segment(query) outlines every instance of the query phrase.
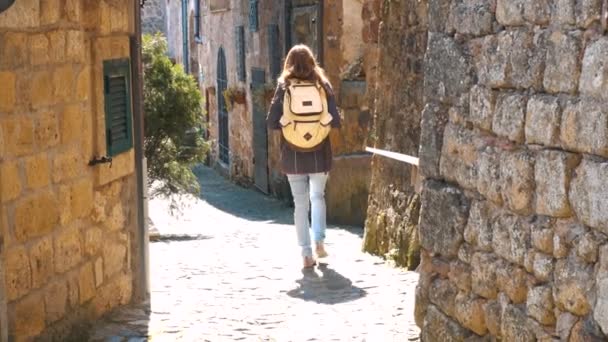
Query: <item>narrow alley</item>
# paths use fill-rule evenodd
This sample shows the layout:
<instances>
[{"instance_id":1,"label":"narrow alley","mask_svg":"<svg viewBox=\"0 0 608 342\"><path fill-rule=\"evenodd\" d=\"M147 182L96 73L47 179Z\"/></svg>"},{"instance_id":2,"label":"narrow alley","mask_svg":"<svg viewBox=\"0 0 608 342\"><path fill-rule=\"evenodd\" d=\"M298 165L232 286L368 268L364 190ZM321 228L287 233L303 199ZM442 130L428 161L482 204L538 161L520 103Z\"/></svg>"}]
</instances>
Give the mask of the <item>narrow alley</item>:
<instances>
[{"instance_id":1,"label":"narrow alley","mask_svg":"<svg viewBox=\"0 0 608 342\"><path fill-rule=\"evenodd\" d=\"M251 190L244 189L230 183L208 168L197 169L203 194L201 200L185 199L186 209L176 217L168 216L168 200L155 199L150 204L151 219L161 232L160 242L151 243L151 308L124 309L110 316L90 334L93 341L172 341L417 341L419 333L413 318L414 293L418 274L390 267L382 259L361 253L362 230L331 226L328 230L328 250L331 255L326 264L309 271L302 271L291 215L292 209L277 201Z\"/></svg>"}]
</instances>

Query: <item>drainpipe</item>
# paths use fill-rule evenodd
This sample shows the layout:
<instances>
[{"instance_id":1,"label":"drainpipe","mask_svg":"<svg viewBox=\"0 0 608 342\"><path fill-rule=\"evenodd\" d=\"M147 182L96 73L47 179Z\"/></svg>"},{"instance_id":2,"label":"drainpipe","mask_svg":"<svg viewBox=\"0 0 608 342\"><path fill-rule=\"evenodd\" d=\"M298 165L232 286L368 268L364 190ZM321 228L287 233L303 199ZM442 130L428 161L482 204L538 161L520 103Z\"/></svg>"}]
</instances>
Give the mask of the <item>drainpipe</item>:
<instances>
[{"instance_id":1,"label":"drainpipe","mask_svg":"<svg viewBox=\"0 0 608 342\"><path fill-rule=\"evenodd\" d=\"M189 44L188 17L188 0L182 0L182 33L183 47L182 45L183 51L183 64L185 72L188 73L190 72L189 48Z\"/></svg>"},{"instance_id":2,"label":"drainpipe","mask_svg":"<svg viewBox=\"0 0 608 342\"><path fill-rule=\"evenodd\" d=\"M139 301L145 301L150 297L149 245L148 226L147 222L148 212L147 169L146 159L144 153L144 123L143 100L143 74L141 49L142 45L141 30L141 8L144 4L139 0L133 0L134 12L134 32L130 39L132 68L131 73L133 92L134 136L135 144L136 191L137 198L136 202L137 208L137 235L139 250L139 255L137 259L140 263L138 268L139 274L135 275L134 294L134 300Z\"/></svg>"}]
</instances>

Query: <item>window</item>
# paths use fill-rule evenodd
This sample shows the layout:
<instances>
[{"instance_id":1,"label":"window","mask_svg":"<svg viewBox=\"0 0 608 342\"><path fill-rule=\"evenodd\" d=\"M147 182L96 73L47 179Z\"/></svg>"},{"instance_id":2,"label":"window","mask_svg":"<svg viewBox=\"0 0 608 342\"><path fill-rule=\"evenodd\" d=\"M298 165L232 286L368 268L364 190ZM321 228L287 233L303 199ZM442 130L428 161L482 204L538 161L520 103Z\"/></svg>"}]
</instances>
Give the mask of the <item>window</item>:
<instances>
[{"instance_id":1,"label":"window","mask_svg":"<svg viewBox=\"0 0 608 342\"><path fill-rule=\"evenodd\" d=\"M259 24L258 21L258 0L249 0L249 28L251 32L255 32L258 31Z\"/></svg>"},{"instance_id":2,"label":"window","mask_svg":"<svg viewBox=\"0 0 608 342\"><path fill-rule=\"evenodd\" d=\"M194 33L195 39L198 43L202 41L201 26L201 0L195 0L194 19Z\"/></svg>"},{"instance_id":3,"label":"window","mask_svg":"<svg viewBox=\"0 0 608 342\"><path fill-rule=\"evenodd\" d=\"M120 154L129 150L133 147L132 134L131 84L130 83L130 64L128 59L121 59L104 61L104 91L105 111L106 137L107 155L111 157Z\"/></svg>"},{"instance_id":4,"label":"window","mask_svg":"<svg viewBox=\"0 0 608 342\"><path fill-rule=\"evenodd\" d=\"M227 76L226 59L224 50L221 46L218 52L217 67L217 93L218 109L219 149L219 157L220 161L228 165L230 161L229 129L229 121L228 112L225 100L224 93L227 89Z\"/></svg>"},{"instance_id":5,"label":"window","mask_svg":"<svg viewBox=\"0 0 608 342\"><path fill-rule=\"evenodd\" d=\"M246 68L245 63L246 65L245 57L246 59L245 52L245 43L244 26L237 26L235 29L236 42L237 64L237 76L240 81L246 81Z\"/></svg>"}]
</instances>

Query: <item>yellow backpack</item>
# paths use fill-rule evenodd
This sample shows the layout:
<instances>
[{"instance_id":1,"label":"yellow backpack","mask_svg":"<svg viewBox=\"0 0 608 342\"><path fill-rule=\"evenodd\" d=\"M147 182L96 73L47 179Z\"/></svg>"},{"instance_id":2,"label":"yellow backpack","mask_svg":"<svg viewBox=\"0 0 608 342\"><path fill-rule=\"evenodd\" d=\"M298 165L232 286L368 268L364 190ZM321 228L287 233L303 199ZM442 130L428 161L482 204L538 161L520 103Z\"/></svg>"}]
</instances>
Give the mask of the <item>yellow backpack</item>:
<instances>
[{"instance_id":1,"label":"yellow backpack","mask_svg":"<svg viewBox=\"0 0 608 342\"><path fill-rule=\"evenodd\" d=\"M298 150L303 151L311 151L316 149L328 136L331 130L330 124L333 118L328 111L327 96L324 88L319 84L314 82L297 80L291 80L290 84L285 92L283 104L283 114L280 120L283 136L288 143Z\"/></svg>"}]
</instances>

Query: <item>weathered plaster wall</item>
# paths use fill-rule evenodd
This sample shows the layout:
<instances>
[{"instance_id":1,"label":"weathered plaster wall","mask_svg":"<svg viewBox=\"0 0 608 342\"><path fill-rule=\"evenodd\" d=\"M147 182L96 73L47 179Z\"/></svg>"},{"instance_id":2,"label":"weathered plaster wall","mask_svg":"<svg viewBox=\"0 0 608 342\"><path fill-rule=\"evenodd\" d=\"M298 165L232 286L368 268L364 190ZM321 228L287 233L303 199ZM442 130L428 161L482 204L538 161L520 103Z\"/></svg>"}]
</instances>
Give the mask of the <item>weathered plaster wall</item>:
<instances>
[{"instance_id":1,"label":"weathered plaster wall","mask_svg":"<svg viewBox=\"0 0 608 342\"><path fill-rule=\"evenodd\" d=\"M261 1L258 3L259 21L259 30L253 33L249 33L249 37L251 44L248 45L247 53L248 77L251 77L250 71L251 67L258 67L266 70L267 86L268 90L266 93L266 108L269 108L271 97L274 91L273 87L277 80L271 77L269 63L271 52L268 43L268 24L274 24L278 25L279 31L279 38L278 45L283 49L278 53L281 57L281 67L284 60L285 51L285 13L284 4L277 6L276 2L272 1ZM270 190L273 195L283 199L290 200L290 191L286 178L280 171L280 135L276 132L268 131L268 163ZM242 16L247 19L249 11L246 6ZM248 96L248 106L252 109L252 96ZM248 20L244 23L247 29Z\"/></svg>"},{"instance_id":2,"label":"weathered plaster wall","mask_svg":"<svg viewBox=\"0 0 608 342\"><path fill-rule=\"evenodd\" d=\"M423 248L416 314L425 341L491 340L498 338L504 341L605 341L608 333L608 198L605 186L608 182L608 76L606 23L601 21L602 1L538 1L474 0L470 1L429 1L429 40L425 63L425 108L422 115L421 168L425 177L420 224L420 240Z\"/></svg>"},{"instance_id":3,"label":"weathered plaster wall","mask_svg":"<svg viewBox=\"0 0 608 342\"><path fill-rule=\"evenodd\" d=\"M246 94L246 98L240 101L229 104L229 130L230 162L226 171L230 178L243 185L250 185L253 178L253 141L251 101L251 90L248 83L240 81L237 74L237 60L235 30L237 25L245 25L245 42L247 49L247 56L245 65L247 74L251 72L251 66L256 63L253 59L264 60L263 68L267 63L262 54L253 55L254 42L260 40L259 33L254 34L249 31L247 16L241 12L248 9L248 1L232 1L230 10L210 11L208 2L203 1L201 5L203 13L202 26L203 42L196 45L193 55L197 56L202 69L203 77L202 87L206 89L214 89L215 99L209 99L210 139L214 141L211 156L212 164L218 162L218 147L219 132L217 104L218 96L224 96L217 93L217 62L219 48L223 48L226 59L226 68L228 79L228 88L233 91L241 92Z\"/></svg>"},{"instance_id":4,"label":"weathered plaster wall","mask_svg":"<svg viewBox=\"0 0 608 342\"><path fill-rule=\"evenodd\" d=\"M420 137L420 116L423 106L422 92L424 79L423 60L427 37L427 2L417 1L384 1L380 4L369 1L364 14L369 25L366 37L370 49L379 49L377 70L371 70L370 79L376 79L375 88L374 127L371 135L375 148L417 156ZM365 234L364 249L369 252L393 259L401 266L416 267L418 262L417 251L418 247L417 228L420 200L415 190L416 170L410 165L383 157L375 156L372 163L371 188ZM374 29L380 26L378 37L374 37Z\"/></svg>"},{"instance_id":5,"label":"weathered plaster wall","mask_svg":"<svg viewBox=\"0 0 608 342\"><path fill-rule=\"evenodd\" d=\"M167 0L146 0L145 5L142 9L142 32L148 34L163 33L165 36L167 33Z\"/></svg>"},{"instance_id":6,"label":"weathered plaster wall","mask_svg":"<svg viewBox=\"0 0 608 342\"><path fill-rule=\"evenodd\" d=\"M0 228L2 280L7 302L9 340L22 341L37 337L41 340L64 340L72 328L91 321L118 305L129 302L132 296L135 260L134 247L136 216L134 161L133 150L115 157L111 169L107 164L93 167L87 165L91 157L106 155L103 86L103 60L130 57L129 35L133 32L133 1L99 1L83 0L55 1L21 0L0 16Z\"/></svg>"},{"instance_id":7,"label":"weathered plaster wall","mask_svg":"<svg viewBox=\"0 0 608 342\"><path fill-rule=\"evenodd\" d=\"M166 13L167 17L166 21L167 29L166 34L168 42L168 48L170 57L174 59L176 63L183 63L183 47L182 24L182 7L181 0L170 0L166 2Z\"/></svg>"},{"instance_id":8,"label":"weathered plaster wall","mask_svg":"<svg viewBox=\"0 0 608 342\"><path fill-rule=\"evenodd\" d=\"M353 64L353 62L360 63L363 53L364 41L360 38L363 31L363 21L361 17L363 6L363 0L343 1L342 20L342 26L343 38L341 41L341 54L344 61L347 65ZM345 70L346 72L344 65L341 69L342 74Z\"/></svg>"},{"instance_id":9,"label":"weathered plaster wall","mask_svg":"<svg viewBox=\"0 0 608 342\"><path fill-rule=\"evenodd\" d=\"M379 28L381 20L381 0L364 0L361 14L362 24L363 59L362 70L367 84L366 91L365 102L368 106L368 110L373 114L375 107L375 97L378 69L379 53L380 51L378 43ZM367 144L374 144L373 139L369 139ZM373 126L371 126L368 131L373 133Z\"/></svg>"}]
</instances>

